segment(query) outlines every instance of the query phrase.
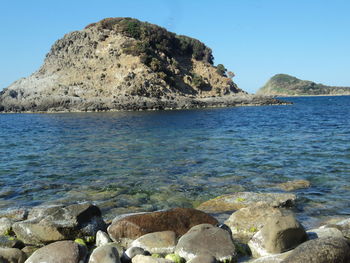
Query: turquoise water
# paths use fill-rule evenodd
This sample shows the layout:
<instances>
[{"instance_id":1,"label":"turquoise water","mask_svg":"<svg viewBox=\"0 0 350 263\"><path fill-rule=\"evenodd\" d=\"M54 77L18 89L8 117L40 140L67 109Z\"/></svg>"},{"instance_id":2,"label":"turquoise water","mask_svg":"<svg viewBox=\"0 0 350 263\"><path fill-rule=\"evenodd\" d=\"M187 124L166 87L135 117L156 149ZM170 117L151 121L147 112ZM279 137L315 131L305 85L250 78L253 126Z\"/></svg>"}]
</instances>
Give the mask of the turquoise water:
<instances>
[{"instance_id":1,"label":"turquoise water","mask_svg":"<svg viewBox=\"0 0 350 263\"><path fill-rule=\"evenodd\" d=\"M315 218L350 215L350 96L335 97L313 97L287 98L294 105L284 106L244 107L177 111L43 114L0 114L0 208L29 207L37 205L93 200L111 217L116 214L137 211L149 211L178 206L195 206L201 202L216 196L237 191L278 191L273 185L289 180L306 179L312 183L312 188L295 191L300 198L297 214L310 222Z\"/></svg>"}]
</instances>

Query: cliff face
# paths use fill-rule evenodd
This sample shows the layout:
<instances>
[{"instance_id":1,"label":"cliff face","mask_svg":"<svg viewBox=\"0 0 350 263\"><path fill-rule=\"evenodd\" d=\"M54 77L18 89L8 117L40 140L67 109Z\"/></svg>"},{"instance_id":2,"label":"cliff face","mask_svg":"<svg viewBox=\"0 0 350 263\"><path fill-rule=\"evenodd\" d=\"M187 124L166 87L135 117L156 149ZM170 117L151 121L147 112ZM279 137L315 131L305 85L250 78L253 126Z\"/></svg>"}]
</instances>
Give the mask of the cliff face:
<instances>
[{"instance_id":1,"label":"cliff face","mask_svg":"<svg viewBox=\"0 0 350 263\"><path fill-rule=\"evenodd\" d=\"M264 95L289 96L317 95L350 95L350 87L336 87L328 86L321 84L317 84L311 81L301 80L295 77L289 75L283 74L278 74L271 78L262 88L258 90L257 94Z\"/></svg>"},{"instance_id":2,"label":"cliff face","mask_svg":"<svg viewBox=\"0 0 350 263\"><path fill-rule=\"evenodd\" d=\"M93 110L140 109L161 108L165 105L176 108L182 107L194 99L213 97L222 97L235 94L244 94L226 74L213 66L213 59L211 50L198 40L183 36L179 36L155 25L128 18L109 18L90 25L80 31L71 32L55 42L40 69L29 77L18 80L0 93L0 111L53 111L76 110L80 111Z\"/></svg>"}]
</instances>

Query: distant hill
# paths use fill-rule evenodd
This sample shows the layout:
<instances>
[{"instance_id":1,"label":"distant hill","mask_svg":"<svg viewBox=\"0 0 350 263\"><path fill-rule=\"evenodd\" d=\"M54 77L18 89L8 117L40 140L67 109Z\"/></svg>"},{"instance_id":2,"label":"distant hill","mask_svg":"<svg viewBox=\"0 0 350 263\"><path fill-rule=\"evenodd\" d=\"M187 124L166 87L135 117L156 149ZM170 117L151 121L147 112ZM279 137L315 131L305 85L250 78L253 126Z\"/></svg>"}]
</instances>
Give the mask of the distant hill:
<instances>
[{"instance_id":1,"label":"distant hill","mask_svg":"<svg viewBox=\"0 0 350 263\"><path fill-rule=\"evenodd\" d=\"M327 86L322 84L318 84L311 81L301 80L295 77L285 74L277 74L270 79L262 88L258 90L257 94L262 95L290 96L319 95L350 95L350 87L341 87Z\"/></svg>"}]
</instances>

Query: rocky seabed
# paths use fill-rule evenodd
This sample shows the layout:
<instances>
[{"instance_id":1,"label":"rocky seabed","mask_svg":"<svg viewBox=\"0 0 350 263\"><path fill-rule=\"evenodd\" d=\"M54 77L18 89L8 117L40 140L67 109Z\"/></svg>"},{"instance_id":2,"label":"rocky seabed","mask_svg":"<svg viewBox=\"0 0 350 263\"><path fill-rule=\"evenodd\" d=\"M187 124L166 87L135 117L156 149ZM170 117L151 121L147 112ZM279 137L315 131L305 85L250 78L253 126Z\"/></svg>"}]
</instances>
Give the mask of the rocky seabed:
<instances>
[{"instance_id":1,"label":"rocky seabed","mask_svg":"<svg viewBox=\"0 0 350 263\"><path fill-rule=\"evenodd\" d=\"M0 212L0 263L6 263L123 263L215 263L247 262L262 263L268 262L299 263L343 263L350 262L350 219L334 220L317 228L306 230L293 213L293 208L298 201L296 195L289 193L263 193L242 192L215 198L200 205L197 209L189 208L176 208L169 210L116 216L111 222L105 222L99 208L91 203L82 203L65 206L35 207L29 210L21 209ZM232 215L224 222L220 222L210 213L233 210Z\"/></svg>"}]
</instances>

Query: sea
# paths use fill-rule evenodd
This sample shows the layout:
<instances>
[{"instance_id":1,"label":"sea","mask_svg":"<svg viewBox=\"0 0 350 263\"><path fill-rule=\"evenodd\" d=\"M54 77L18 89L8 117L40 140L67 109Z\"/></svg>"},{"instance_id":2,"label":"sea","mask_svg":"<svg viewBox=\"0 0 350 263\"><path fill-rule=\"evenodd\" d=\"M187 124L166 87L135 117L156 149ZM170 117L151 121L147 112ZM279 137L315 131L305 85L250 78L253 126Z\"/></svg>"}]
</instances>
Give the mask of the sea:
<instances>
[{"instance_id":1,"label":"sea","mask_svg":"<svg viewBox=\"0 0 350 263\"><path fill-rule=\"evenodd\" d=\"M187 110L124 112L73 113L43 114L0 114L0 211L41 205L66 204L89 201L98 205L108 219L126 213L161 210L176 207L195 207L204 201L225 194L230 194L241 191L268 192L284 192L275 185L288 181L302 179L310 181L311 187L294 191L298 198L295 212L305 225L311 227L329 219L350 217L350 96L294 97L281 99L294 103L290 105L220 108Z\"/></svg>"}]
</instances>

